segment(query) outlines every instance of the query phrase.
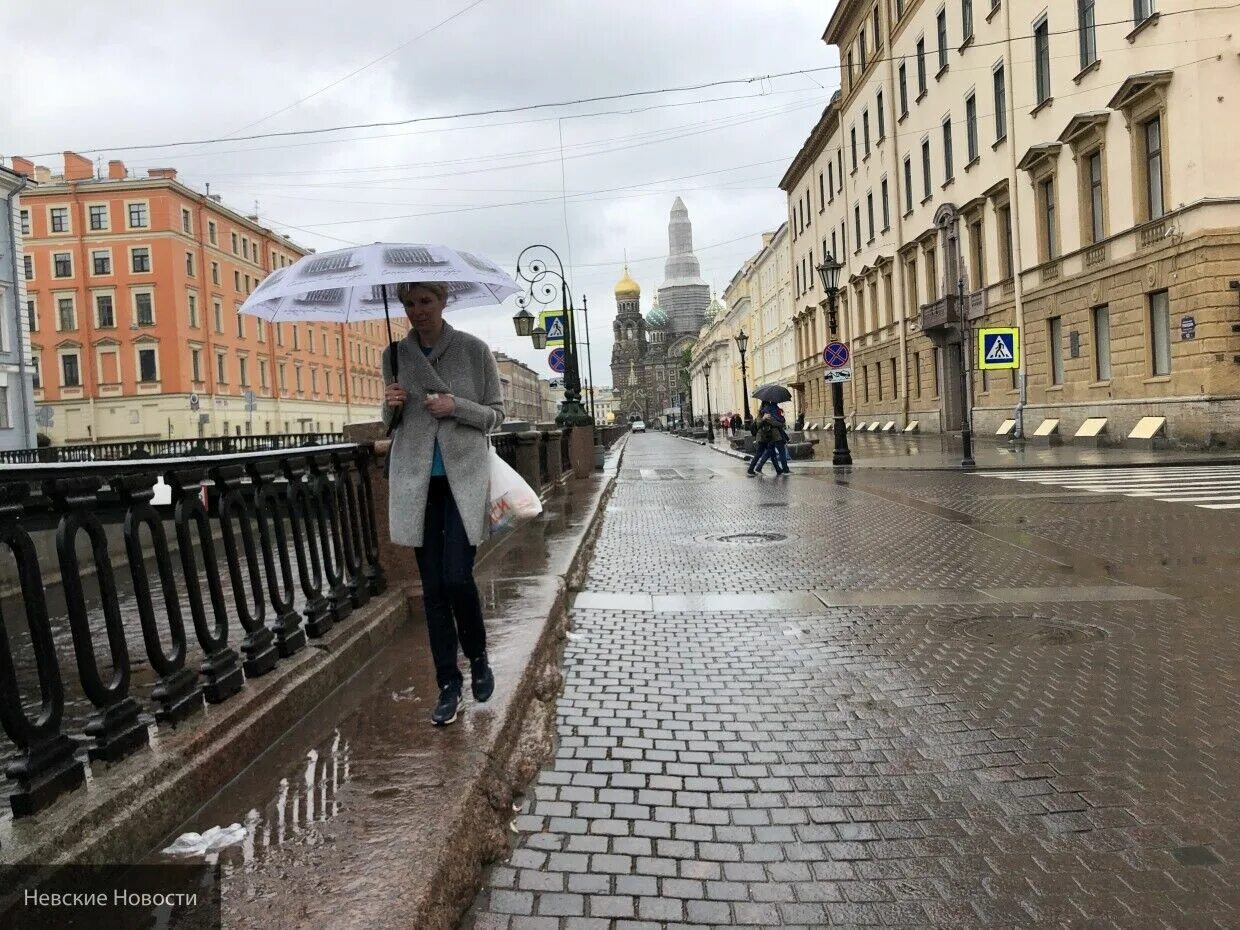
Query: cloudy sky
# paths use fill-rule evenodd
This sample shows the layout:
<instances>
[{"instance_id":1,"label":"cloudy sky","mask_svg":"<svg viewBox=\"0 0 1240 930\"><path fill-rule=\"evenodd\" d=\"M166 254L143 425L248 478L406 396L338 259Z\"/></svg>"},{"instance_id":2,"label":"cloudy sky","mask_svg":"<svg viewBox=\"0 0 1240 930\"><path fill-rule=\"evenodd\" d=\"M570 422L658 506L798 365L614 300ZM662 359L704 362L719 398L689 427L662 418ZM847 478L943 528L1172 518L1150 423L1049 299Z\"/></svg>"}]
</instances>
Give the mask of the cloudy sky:
<instances>
[{"instance_id":1,"label":"cloudy sky","mask_svg":"<svg viewBox=\"0 0 1240 930\"><path fill-rule=\"evenodd\" d=\"M105 4L78 4L52 28L31 24L13 3L0 12L0 56L20 65L20 88L0 111L1 154L45 155L36 160L58 171L64 148L122 160L134 171L173 166L197 190L206 184L242 213L257 210L263 222L318 250L371 241L441 242L482 252L511 270L522 247L540 241L556 247L568 265L574 290L589 296L595 382L608 384L614 285L627 255L647 309L664 271L669 207L677 194L688 204L704 277L721 291L742 260L760 247L760 232L779 226L786 208L776 184L837 84L836 57L819 39L834 4L817 0L357 0L348 3L218 0L208 4L113 0ZM245 140L237 137L498 110L818 68L811 74L567 106L416 122L400 126ZM492 311L465 311L453 321L546 374L545 357L513 334L510 306Z\"/></svg>"}]
</instances>

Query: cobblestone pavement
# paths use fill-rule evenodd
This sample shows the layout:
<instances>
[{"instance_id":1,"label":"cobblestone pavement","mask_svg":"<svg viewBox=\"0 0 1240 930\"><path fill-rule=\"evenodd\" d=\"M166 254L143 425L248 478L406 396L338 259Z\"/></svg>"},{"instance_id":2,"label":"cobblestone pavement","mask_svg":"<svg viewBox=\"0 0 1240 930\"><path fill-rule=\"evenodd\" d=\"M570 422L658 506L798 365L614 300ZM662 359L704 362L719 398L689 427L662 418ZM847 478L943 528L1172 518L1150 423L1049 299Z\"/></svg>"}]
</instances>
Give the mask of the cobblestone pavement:
<instances>
[{"instance_id":1,"label":"cobblestone pavement","mask_svg":"<svg viewBox=\"0 0 1240 930\"><path fill-rule=\"evenodd\" d=\"M910 927L1232 927L1240 925L1240 633L1234 614L1240 515L1124 498L1082 507L1076 497L958 475L921 473L745 479L738 464L699 446L652 434L632 439L567 643L557 751L513 823L519 835L510 861L493 866L464 927L507 930L593 928L905 926Z\"/></svg>"}]
</instances>

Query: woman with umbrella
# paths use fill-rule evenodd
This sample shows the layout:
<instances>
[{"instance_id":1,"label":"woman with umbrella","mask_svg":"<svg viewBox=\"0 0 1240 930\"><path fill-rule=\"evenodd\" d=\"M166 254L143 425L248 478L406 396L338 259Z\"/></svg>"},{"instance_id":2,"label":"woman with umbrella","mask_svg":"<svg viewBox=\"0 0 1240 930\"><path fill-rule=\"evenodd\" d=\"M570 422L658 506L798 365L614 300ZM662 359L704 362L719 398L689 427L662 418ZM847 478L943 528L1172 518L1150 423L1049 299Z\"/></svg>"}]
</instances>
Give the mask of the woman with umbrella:
<instances>
[{"instance_id":1,"label":"woman with umbrella","mask_svg":"<svg viewBox=\"0 0 1240 930\"><path fill-rule=\"evenodd\" d=\"M767 384L759 387L754 391L752 396L761 401L760 416L769 416L773 422L777 435L775 442L771 445L767 457L775 462L777 474L786 475L790 473L788 461L788 444L789 438L786 427L786 419L778 404L791 401L791 393L786 387L776 384Z\"/></svg>"},{"instance_id":2,"label":"woman with umbrella","mask_svg":"<svg viewBox=\"0 0 1240 930\"><path fill-rule=\"evenodd\" d=\"M463 683L457 655L459 648L471 663L473 697L480 702L490 699L495 685L486 650L486 632L473 571L476 550L489 534L490 434L504 418L499 374L491 349L482 341L444 322L444 310L497 304L520 291L515 281L487 258L437 245L378 243L309 256L266 277L240 310L275 323L314 320L346 324L366 320L385 320L390 342L381 359L386 388L381 415L392 439L389 455L389 524L392 543L414 548L422 583L425 614L440 693L431 721L440 727L456 721ZM396 297L413 327L400 342L393 341L389 304Z\"/></svg>"}]
</instances>

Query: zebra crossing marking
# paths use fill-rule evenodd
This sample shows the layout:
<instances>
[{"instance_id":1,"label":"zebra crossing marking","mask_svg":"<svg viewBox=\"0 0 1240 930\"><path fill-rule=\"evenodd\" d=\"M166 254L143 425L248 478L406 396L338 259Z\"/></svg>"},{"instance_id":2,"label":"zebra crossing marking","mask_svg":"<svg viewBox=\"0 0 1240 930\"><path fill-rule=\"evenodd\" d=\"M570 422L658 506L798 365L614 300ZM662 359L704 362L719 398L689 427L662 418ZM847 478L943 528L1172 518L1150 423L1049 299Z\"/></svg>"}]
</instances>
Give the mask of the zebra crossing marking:
<instances>
[{"instance_id":1,"label":"zebra crossing marking","mask_svg":"<svg viewBox=\"0 0 1240 930\"><path fill-rule=\"evenodd\" d=\"M1240 510L1240 466L1162 466L1128 469L1113 469L1105 468L1060 470L1048 469L974 472L976 476L1056 487L1071 491L1118 495L1169 503L1181 503L1209 510Z\"/></svg>"}]
</instances>

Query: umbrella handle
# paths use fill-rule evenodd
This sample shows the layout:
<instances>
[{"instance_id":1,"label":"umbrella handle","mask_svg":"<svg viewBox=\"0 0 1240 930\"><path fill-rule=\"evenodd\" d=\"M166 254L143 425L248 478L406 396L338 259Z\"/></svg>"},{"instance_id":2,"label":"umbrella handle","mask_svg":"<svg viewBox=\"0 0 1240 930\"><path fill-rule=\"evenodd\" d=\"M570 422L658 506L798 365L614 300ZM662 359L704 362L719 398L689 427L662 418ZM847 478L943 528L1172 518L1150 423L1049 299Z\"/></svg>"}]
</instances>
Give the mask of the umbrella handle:
<instances>
[{"instance_id":1,"label":"umbrella handle","mask_svg":"<svg viewBox=\"0 0 1240 930\"><path fill-rule=\"evenodd\" d=\"M392 383L398 382L398 355L393 335L386 284L381 285L385 315L385 319L389 343L392 350L391 362L392 366Z\"/></svg>"}]
</instances>

